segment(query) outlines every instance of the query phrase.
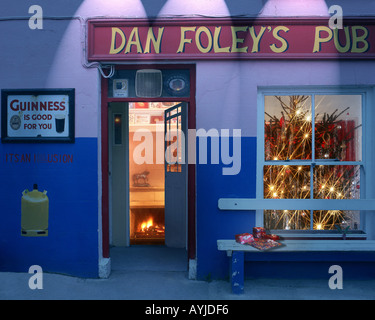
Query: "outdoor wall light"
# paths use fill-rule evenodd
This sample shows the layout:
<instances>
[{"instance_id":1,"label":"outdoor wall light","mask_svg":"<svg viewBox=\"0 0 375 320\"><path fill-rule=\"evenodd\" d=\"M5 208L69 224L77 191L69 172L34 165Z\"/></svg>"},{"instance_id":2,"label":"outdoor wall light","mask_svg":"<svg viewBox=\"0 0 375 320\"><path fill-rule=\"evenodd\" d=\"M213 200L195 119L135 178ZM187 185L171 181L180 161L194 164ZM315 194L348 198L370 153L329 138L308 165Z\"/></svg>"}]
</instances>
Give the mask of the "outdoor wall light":
<instances>
[{"instance_id":1,"label":"outdoor wall light","mask_svg":"<svg viewBox=\"0 0 375 320\"><path fill-rule=\"evenodd\" d=\"M292 0L268 0L265 4L259 15L262 16L329 16L328 7L325 0L298 0L300 1Z\"/></svg>"},{"instance_id":2,"label":"outdoor wall light","mask_svg":"<svg viewBox=\"0 0 375 320\"><path fill-rule=\"evenodd\" d=\"M164 86L165 89L170 95L175 96L180 96L188 94L189 88L189 80L187 76L186 75L177 73L166 78Z\"/></svg>"},{"instance_id":3,"label":"outdoor wall light","mask_svg":"<svg viewBox=\"0 0 375 320\"><path fill-rule=\"evenodd\" d=\"M196 0L183 1L179 0L168 0L160 11L158 16L183 15L187 16L190 15L213 16L230 16L229 10L224 0L212 0L208 1Z\"/></svg>"}]
</instances>

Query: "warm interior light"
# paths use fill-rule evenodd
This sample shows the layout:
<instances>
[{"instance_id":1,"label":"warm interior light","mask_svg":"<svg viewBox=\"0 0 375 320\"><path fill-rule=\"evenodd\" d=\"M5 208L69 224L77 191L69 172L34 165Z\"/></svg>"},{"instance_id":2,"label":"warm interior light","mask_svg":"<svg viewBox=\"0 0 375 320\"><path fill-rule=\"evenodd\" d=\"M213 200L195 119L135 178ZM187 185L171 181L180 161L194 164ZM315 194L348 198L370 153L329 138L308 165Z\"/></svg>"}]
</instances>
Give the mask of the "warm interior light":
<instances>
[{"instance_id":1,"label":"warm interior light","mask_svg":"<svg viewBox=\"0 0 375 320\"><path fill-rule=\"evenodd\" d=\"M153 226L153 220L154 219L150 218L149 219L141 224L141 231L144 232L148 230L149 228Z\"/></svg>"}]
</instances>

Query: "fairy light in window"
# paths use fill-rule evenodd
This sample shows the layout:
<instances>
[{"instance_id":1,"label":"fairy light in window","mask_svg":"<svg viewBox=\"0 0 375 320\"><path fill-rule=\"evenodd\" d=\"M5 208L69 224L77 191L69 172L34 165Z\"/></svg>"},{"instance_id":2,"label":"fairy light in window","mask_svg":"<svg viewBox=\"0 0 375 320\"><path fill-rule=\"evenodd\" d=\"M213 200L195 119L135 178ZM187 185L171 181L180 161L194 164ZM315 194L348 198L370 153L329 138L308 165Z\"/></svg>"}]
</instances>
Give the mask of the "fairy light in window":
<instances>
[{"instance_id":1,"label":"fairy light in window","mask_svg":"<svg viewBox=\"0 0 375 320\"><path fill-rule=\"evenodd\" d=\"M311 170L311 165L294 165L265 165L264 170L264 197L270 199L280 198L287 199L308 199L312 197L316 199L351 199L358 185L356 178L359 174L359 166L341 166L317 165ZM311 96L298 95L282 97L278 96L272 97L280 104L281 110L280 115L272 114L266 108L265 135L265 160L281 161L300 160L312 160L312 131ZM334 225L340 223L348 213L338 210L317 210L311 215L309 210L275 210L271 211L265 211L265 224L270 222L271 228L310 229L311 223L309 219L313 219L313 228L318 230L335 229ZM341 125L337 125L338 119L342 113L336 111L332 114L316 115L314 120L315 128L315 158L320 159L342 159L340 152L347 147L348 141ZM312 172L313 178L309 178Z\"/></svg>"}]
</instances>

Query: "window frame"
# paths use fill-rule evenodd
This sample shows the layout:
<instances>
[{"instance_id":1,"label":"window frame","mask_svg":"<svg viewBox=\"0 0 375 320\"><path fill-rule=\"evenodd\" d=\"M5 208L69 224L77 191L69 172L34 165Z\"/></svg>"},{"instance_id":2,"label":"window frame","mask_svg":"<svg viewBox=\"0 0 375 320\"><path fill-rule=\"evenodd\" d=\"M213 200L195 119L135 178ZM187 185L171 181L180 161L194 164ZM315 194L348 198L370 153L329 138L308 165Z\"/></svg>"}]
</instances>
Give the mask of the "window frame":
<instances>
[{"instance_id":1,"label":"window frame","mask_svg":"<svg viewBox=\"0 0 375 320\"><path fill-rule=\"evenodd\" d=\"M313 185L310 186L310 199L264 199L264 166L271 165L304 165L313 166L314 164L335 165L358 165L360 168L360 200L355 200L358 205L358 211L360 211L360 219L359 230L366 230L366 225L365 212L361 210L363 201L368 193L368 183L366 183L366 163L371 163L369 159L371 152L371 146L367 137L370 134L369 125L365 125L368 118L368 109L371 104L370 91L370 87L348 86L309 86L287 87L258 87L257 116L257 158L256 199L258 200L285 204L290 207L294 203L299 207L304 201L308 210L315 210L308 204L313 202L322 208L329 202L334 204L333 200L317 199L313 199L312 195L313 191ZM311 96L312 114L312 119L315 117L315 97L319 95L361 95L362 119L362 146L361 151L362 153L360 161L340 161L340 162L314 158L307 160L291 160L287 161L279 160L265 160L264 122L265 120L265 96L276 96L305 95ZM256 211L256 226L264 226L264 209L257 208ZM310 230L288 230L288 233L297 234L303 231L305 234L307 231L314 232L311 222ZM312 133L314 132L315 124L312 120ZM312 144L314 147L315 137L313 133L312 140ZM276 229L276 234L285 229ZM318 230L323 233L330 230ZM353 202L353 199L347 199L347 201ZM312 176L309 183L313 182ZM337 200L341 202L346 200ZM328 208L324 209L321 210L329 210Z\"/></svg>"}]
</instances>

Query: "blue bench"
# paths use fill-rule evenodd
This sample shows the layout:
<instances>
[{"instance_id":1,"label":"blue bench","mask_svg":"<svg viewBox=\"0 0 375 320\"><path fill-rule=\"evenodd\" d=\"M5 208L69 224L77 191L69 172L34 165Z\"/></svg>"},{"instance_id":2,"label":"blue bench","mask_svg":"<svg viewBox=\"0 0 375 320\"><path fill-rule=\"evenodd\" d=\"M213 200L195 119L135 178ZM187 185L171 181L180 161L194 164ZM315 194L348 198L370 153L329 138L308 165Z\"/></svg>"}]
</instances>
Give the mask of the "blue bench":
<instances>
[{"instance_id":1,"label":"blue bench","mask_svg":"<svg viewBox=\"0 0 375 320\"><path fill-rule=\"evenodd\" d=\"M343 253L348 252L375 252L375 240L289 240L279 241L284 245L274 249L263 251L261 251L249 245L240 244L233 240L217 240L217 246L219 251L226 251L227 256L231 258L229 272L232 292L236 294L242 294L244 291L244 276L245 253L257 253L254 255L252 254L250 261L257 261L257 257L261 258L263 253L280 252L322 252L335 253L339 252ZM375 261L373 254L367 261Z\"/></svg>"}]
</instances>

